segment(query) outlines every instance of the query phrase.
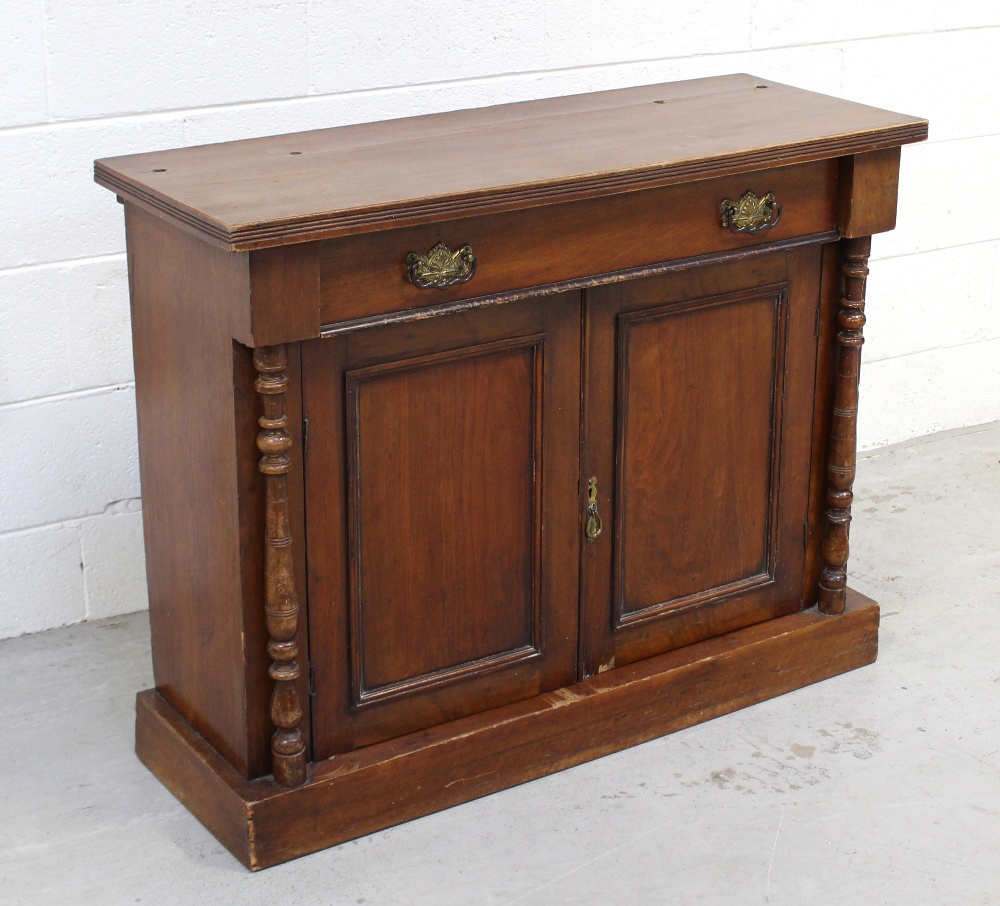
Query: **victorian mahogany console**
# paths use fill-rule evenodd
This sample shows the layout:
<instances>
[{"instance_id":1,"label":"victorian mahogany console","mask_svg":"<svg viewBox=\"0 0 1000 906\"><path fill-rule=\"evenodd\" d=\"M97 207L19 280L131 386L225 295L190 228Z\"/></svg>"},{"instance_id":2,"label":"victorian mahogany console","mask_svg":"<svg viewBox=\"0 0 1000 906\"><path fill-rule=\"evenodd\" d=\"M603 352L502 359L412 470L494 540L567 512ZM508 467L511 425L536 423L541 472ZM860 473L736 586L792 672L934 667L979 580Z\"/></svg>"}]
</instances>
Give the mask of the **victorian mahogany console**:
<instances>
[{"instance_id":1,"label":"victorian mahogany console","mask_svg":"<svg viewBox=\"0 0 1000 906\"><path fill-rule=\"evenodd\" d=\"M94 172L125 204L155 689L138 695L137 754L249 868L261 868L601 756L874 661L879 607L846 587L859 368L870 235L894 227L900 145L926 138L926 121L737 75L100 160Z\"/></svg>"}]
</instances>

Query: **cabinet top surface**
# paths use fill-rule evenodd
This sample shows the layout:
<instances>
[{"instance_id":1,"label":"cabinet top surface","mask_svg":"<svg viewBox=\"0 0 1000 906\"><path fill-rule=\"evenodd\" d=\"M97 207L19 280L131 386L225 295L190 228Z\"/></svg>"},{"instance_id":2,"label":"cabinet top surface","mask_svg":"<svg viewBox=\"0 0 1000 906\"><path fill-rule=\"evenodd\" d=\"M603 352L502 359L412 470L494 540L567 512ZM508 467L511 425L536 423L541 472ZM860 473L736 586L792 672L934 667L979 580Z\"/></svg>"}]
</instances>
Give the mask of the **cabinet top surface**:
<instances>
[{"instance_id":1,"label":"cabinet top surface","mask_svg":"<svg viewBox=\"0 0 1000 906\"><path fill-rule=\"evenodd\" d=\"M157 211L219 246L244 250L612 194L738 172L893 147L927 138L927 121L743 75L734 75L519 103L97 160L94 179L126 200Z\"/></svg>"}]
</instances>

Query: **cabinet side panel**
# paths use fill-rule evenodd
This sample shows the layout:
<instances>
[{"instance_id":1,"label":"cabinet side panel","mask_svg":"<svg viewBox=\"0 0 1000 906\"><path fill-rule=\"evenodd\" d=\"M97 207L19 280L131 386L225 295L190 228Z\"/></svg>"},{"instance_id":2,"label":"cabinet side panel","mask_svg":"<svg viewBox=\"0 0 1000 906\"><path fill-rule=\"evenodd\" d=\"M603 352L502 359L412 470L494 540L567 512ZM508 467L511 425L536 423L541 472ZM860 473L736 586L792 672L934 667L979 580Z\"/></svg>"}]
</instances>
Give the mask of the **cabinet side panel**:
<instances>
[{"instance_id":1,"label":"cabinet side panel","mask_svg":"<svg viewBox=\"0 0 1000 906\"><path fill-rule=\"evenodd\" d=\"M143 512L155 683L161 694L241 772L248 773L243 606L241 594L240 543L232 335L235 316L248 297L247 256L223 252L187 235L139 209L129 206L126 211ZM252 453L253 435L246 444Z\"/></svg>"}]
</instances>

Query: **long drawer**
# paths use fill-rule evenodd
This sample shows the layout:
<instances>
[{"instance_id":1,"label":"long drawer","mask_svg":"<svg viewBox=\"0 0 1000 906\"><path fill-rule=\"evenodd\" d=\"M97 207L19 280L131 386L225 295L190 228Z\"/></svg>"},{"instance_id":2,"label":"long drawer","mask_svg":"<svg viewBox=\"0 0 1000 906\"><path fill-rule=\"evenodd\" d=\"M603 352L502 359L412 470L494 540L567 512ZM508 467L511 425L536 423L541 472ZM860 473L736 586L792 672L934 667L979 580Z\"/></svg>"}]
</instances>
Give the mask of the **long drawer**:
<instances>
[{"instance_id":1,"label":"long drawer","mask_svg":"<svg viewBox=\"0 0 1000 906\"><path fill-rule=\"evenodd\" d=\"M596 199L367 234L322 242L320 252L320 323L326 325L651 264L835 230L837 159L832 159ZM425 257L440 242L453 252L469 245L476 267L471 279L440 289L432 285L420 289L411 281L407 260L411 253ZM765 210L757 232L739 231L735 215L726 226L722 206L727 199L736 205L747 191L761 199L772 193L776 202Z\"/></svg>"}]
</instances>

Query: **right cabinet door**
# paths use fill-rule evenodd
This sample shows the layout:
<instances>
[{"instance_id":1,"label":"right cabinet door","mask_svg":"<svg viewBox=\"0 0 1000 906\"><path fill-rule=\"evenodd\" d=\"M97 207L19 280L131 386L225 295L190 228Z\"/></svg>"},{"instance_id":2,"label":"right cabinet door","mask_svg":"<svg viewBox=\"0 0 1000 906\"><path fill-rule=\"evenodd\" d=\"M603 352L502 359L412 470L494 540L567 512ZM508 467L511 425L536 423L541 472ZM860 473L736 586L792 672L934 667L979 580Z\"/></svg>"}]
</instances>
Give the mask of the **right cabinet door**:
<instances>
[{"instance_id":1,"label":"right cabinet door","mask_svg":"<svg viewBox=\"0 0 1000 906\"><path fill-rule=\"evenodd\" d=\"M584 547L581 660L585 676L801 609L808 530L822 251L814 246L598 287L585 293L585 320L587 361L582 490L586 507L588 484L596 485L595 504L603 531Z\"/></svg>"}]
</instances>

